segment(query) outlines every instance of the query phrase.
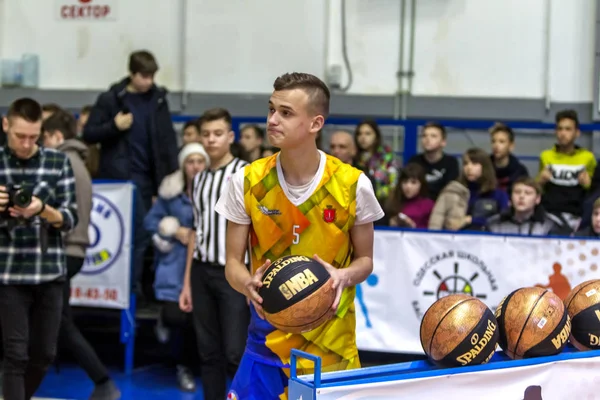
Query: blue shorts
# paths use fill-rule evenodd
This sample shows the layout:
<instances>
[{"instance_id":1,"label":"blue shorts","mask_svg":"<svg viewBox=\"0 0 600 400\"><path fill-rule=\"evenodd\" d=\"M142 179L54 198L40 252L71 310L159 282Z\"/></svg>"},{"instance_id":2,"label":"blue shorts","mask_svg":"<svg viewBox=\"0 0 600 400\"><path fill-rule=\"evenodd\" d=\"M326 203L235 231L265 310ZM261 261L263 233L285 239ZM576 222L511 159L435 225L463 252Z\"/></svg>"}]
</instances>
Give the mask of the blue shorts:
<instances>
[{"instance_id":1,"label":"blue shorts","mask_svg":"<svg viewBox=\"0 0 600 400\"><path fill-rule=\"evenodd\" d=\"M285 373L283 368L262 363L256 360L252 357L244 354L242 358L236 374L234 378L227 396L227 400L287 400L288 375Z\"/></svg>"}]
</instances>

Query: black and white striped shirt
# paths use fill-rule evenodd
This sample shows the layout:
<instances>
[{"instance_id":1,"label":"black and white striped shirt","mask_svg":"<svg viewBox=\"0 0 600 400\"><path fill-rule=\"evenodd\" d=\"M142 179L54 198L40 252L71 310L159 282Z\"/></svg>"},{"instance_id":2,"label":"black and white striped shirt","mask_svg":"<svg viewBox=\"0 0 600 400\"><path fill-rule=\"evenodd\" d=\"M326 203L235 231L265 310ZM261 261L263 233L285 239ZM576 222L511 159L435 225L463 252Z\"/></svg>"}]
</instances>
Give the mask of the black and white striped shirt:
<instances>
[{"instance_id":1,"label":"black and white striped shirt","mask_svg":"<svg viewBox=\"0 0 600 400\"><path fill-rule=\"evenodd\" d=\"M234 174L248 163L238 158L234 158L230 163L216 170L207 169L194 178L192 193L194 216L194 222L196 230L196 248L194 252L194 258L202 262L215 263L224 266L226 261L225 247L227 219L215 212L215 205L225 190Z\"/></svg>"}]
</instances>

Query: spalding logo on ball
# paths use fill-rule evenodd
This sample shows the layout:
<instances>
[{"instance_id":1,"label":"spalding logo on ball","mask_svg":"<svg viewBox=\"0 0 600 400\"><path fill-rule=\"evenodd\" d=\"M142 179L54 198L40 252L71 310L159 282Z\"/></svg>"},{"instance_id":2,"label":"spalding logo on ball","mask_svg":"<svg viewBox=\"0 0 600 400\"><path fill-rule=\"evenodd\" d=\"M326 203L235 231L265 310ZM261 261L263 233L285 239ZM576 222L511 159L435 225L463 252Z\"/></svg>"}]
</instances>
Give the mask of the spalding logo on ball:
<instances>
[{"instance_id":1,"label":"spalding logo on ball","mask_svg":"<svg viewBox=\"0 0 600 400\"><path fill-rule=\"evenodd\" d=\"M264 311L266 320L276 328L287 333L301 333L313 330L330 319L333 315L331 308L335 299L336 291L332 289L332 280L327 270L318 261L305 256L294 255L283 257L275 261L267 268L262 277L262 286L258 291L263 300L262 306Z\"/></svg>"},{"instance_id":2,"label":"spalding logo on ball","mask_svg":"<svg viewBox=\"0 0 600 400\"><path fill-rule=\"evenodd\" d=\"M421 344L428 358L435 364L442 367L451 367L482 364L488 362L494 354L499 336L497 322L493 313L483 302L476 298L465 294L454 294L439 299L429 307L422 319L420 329Z\"/></svg>"}]
</instances>

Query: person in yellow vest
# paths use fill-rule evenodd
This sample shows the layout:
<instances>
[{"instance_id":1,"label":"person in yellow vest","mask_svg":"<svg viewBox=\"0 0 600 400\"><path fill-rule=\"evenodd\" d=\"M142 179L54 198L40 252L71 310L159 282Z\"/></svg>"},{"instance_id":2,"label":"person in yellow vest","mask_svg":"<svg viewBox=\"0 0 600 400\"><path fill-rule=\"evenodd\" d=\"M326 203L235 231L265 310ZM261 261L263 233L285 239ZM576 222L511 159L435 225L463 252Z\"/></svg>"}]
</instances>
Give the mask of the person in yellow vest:
<instances>
[{"instance_id":1,"label":"person in yellow vest","mask_svg":"<svg viewBox=\"0 0 600 400\"><path fill-rule=\"evenodd\" d=\"M361 368L356 345L354 299L356 286L369 276L373 268L374 222L385 215L377 200L370 179L357 169L317 149L316 139L329 113L330 92L325 83L313 75L302 73L288 73L277 78L268 105L267 130L269 143L281 150L277 154L258 160L240 170L233 177L214 209L228 220L226 243L226 278L233 288L248 297L251 303L251 320L245 352L227 398L234 399L287 399L287 386L290 368L291 349L296 348L320 356L324 372ZM329 272L338 293L333 305L334 317L312 331L301 334L288 334L276 329L264 319L261 306L262 299L258 294L262 274L271 262L286 255L302 255L316 258ZM244 263L250 235L251 273ZM297 365L300 373L311 373L311 363Z\"/></svg>"}]
</instances>

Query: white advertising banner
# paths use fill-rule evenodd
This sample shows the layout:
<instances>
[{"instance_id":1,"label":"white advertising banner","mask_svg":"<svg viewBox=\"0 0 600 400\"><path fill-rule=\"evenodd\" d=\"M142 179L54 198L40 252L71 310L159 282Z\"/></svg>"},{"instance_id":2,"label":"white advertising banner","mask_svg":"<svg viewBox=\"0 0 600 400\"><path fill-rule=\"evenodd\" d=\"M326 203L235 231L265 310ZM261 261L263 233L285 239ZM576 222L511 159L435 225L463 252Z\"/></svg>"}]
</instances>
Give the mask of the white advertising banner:
<instances>
[{"instance_id":1,"label":"white advertising banner","mask_svg":"<svg viewBox=\"0 0 600 400\"><path fill-rule=\"evenodd\" d=\"M544 364L447 375L432 376L426 378L324 388L317 389L316 400L358 400L362 399L393 400L403 399L422 400L456 399L467 400L534 400L599 399L600 377L597 372L600 368L600 357L567 360Z\"/></svg>"},{"instance_id":2,"label":"white advertising banner","mask_svg":"<svg viewBox=\"0 0 600 400\"><path fill-rule=\"evenodd\" d=\"M125 309L129 308L132 232L132 219L133 185L129 183L93 183L93 203L89 230L90 244L82 270L71 280L71 296L70 303L75 306L84 306L104 308Z\"/></svg>"},{"instance_id":3,"label":"white advertising banner","mask_svg":"<svg viewBox=\"0 0 600 400\"><path fill-rule=\"evenodd\" d=\"M423 353L419 337L420 322L424 313L436 300L448 294L461 293L472 295L480 299L494 311L502 298L514 290L522 287L537 286L548 288L564 299L573 287L584 281L600 278L600 240L588 240L514 237L486 235L451 234L378 230L375 232L374 253L374 272L366 281L357 287L356 303L358 348L363 350L410 353Z\"/></svg>"}]
</instances>

